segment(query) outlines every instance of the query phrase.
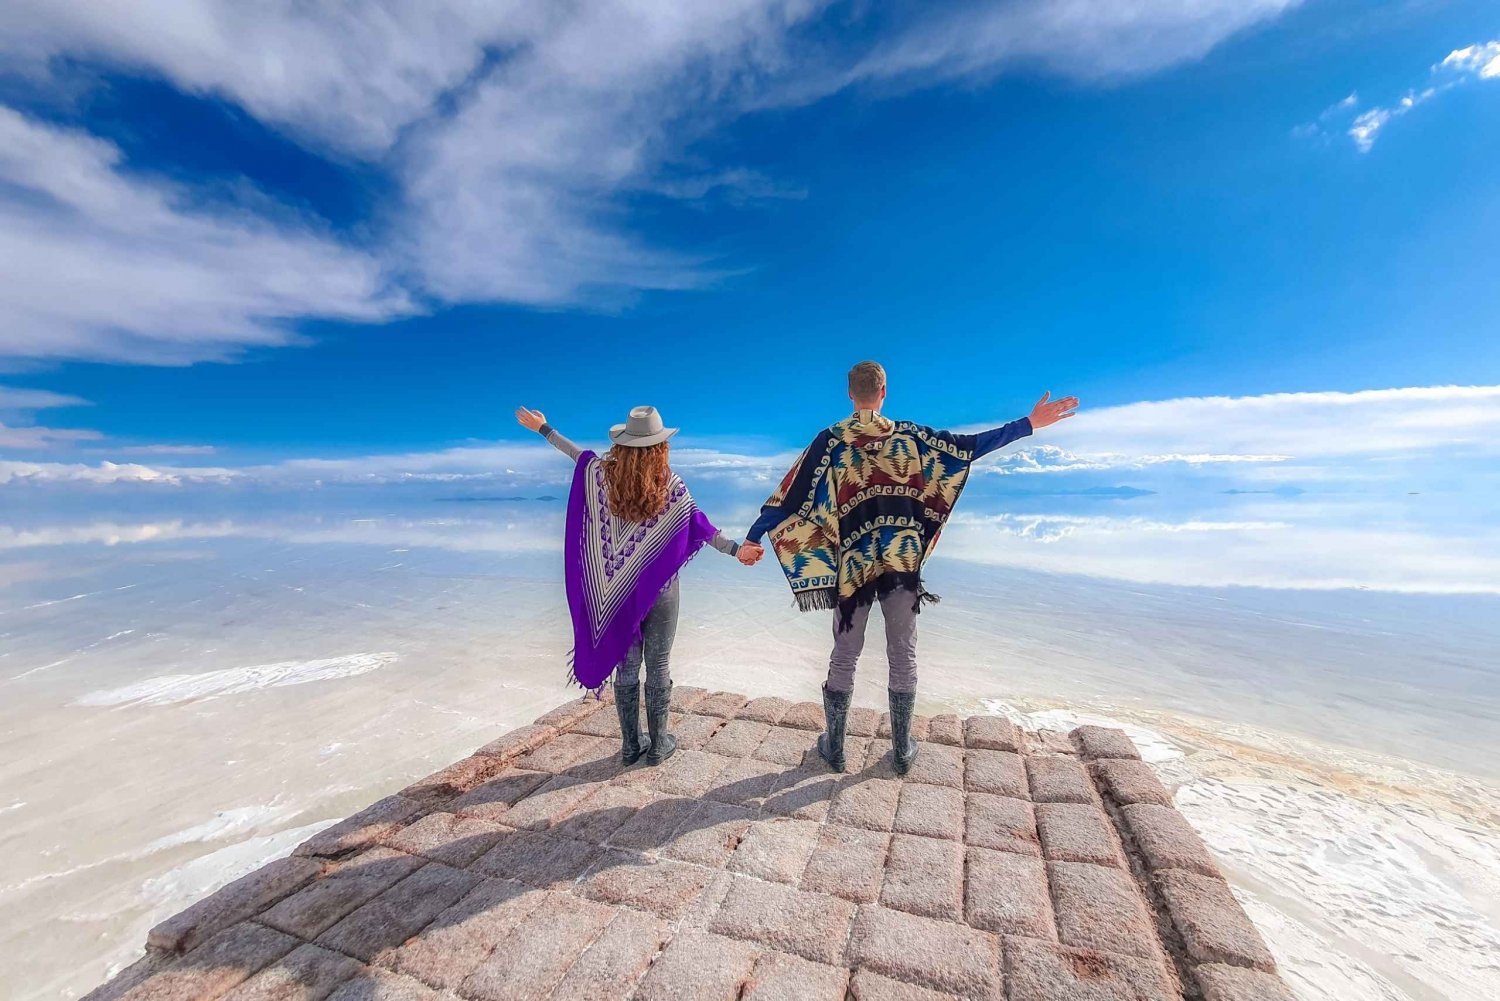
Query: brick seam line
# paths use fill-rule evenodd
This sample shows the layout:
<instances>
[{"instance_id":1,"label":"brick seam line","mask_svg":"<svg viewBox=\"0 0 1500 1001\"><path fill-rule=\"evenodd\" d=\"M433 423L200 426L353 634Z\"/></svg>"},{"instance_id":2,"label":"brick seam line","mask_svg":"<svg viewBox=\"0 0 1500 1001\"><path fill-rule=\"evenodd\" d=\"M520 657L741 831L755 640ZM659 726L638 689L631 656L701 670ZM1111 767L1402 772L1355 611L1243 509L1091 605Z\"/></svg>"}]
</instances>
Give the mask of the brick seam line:
<instances>
[{"instance_id":1,"label":"brick seam line","mask_svg":"<svg viewBox=\"0 0 1500 1001\"><path fill-rule=\"evenodd\" d=\"M1158 940L1168 958L1178 989L1185 1001L1204 1001L1195 971L1196 966L1188 956L1186 945L1172 920L1161 891L1147 869L1142 852L1126 822L1121 808L1093 771L1089 770L1089 779L1101 801L1123 851L1130 874L1150 908Z\"/></svg>"}]
</instances>

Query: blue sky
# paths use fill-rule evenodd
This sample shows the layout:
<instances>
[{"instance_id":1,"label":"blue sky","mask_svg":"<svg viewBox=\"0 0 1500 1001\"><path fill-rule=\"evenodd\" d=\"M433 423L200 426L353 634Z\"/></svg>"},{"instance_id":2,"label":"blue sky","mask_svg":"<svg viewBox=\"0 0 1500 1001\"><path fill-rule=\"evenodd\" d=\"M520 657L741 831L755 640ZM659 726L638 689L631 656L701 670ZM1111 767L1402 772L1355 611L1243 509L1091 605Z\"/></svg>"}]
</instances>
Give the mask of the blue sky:
<instances>
[{"instance_id":1,"label":"blue sky","mask_svg":"<svg viewBox=\"0 0 1500 1001\"><path fill-rule=\"evenodd\" d=\"M702 448L763 455L792 447L843 410L841 378L851 362L874 356L892 371L890 411L949 427L993 423L1022 414L1043 388L1079 394L1087 408L1060 442L1076 455L1223 454L1213 429L1184 425L1197 399L1500 384L1495 238L1500 212L1500 10L1485 2L1015 2L929 7L742 0L692 14L649 4L566 13L550 5L384 4L384 20L284 3L248 9L207 2L145 4L132 16L21 1L0 12L0 196L7 274L0 278L0 452L16 482L92 474L100 462L217 470L411 454L427 469L446 451L522 440L508 414L525 402L585 439L637 402L654 402ZM1388 451L1409 416L1388 398L1303 396L1237 409L1269 424L1262 448L1232 420L1222 436L1244 455L1287 455L1286 427L1332 421L1347 438L1378 432L1346 455ZM1428 399L1422 419L1467 456L1500 429L1500 393ZM1107 409L1186 400L1141 433L1158 451L1119 442Z\"/></svg>"}]
</instances>

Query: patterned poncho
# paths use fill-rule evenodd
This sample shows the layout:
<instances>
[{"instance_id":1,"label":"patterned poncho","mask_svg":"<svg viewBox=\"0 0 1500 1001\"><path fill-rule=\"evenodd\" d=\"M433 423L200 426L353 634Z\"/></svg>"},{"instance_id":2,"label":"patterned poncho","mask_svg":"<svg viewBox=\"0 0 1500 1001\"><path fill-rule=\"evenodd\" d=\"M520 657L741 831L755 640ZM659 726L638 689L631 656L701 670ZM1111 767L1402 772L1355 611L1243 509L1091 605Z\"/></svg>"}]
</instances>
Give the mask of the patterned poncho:
<instances>
[{"instance_id":1,"label":"patterned poncho","mask_svg":"<svg viewBox=\"0 0 1500 1001\"><path fill-rule=\"evenodd\" d=\"M896 589L911 589L914 601L937 599L922 589L921 570L962 491L975 456L976 436L936 430L909 422L897 422L872 411L861 411L825 430L807 447L766 504L765 512L775 508L786 517L770 533L771 546L786 575L800 610L837 608L841 628L847 627L854 610Z\"/></svg>"},{"instance_id":2,"label":"patterned poncho","mask_svg":"<svg viewBox=\"0 0 1500 1001\"><path fill-rule=\"evenodd\" d=\"M565 580L575 639L571 669L574 682L597 693L641 635L641 625L662 591L705 542L713 538L717 531L695 504L684 482L674 474L670 482L666 507L662 514L641 523L619 520L609 509L603 461L592 451L583 451L578 459L568 505L565 546Z\"/></svg>"}]
</instances>

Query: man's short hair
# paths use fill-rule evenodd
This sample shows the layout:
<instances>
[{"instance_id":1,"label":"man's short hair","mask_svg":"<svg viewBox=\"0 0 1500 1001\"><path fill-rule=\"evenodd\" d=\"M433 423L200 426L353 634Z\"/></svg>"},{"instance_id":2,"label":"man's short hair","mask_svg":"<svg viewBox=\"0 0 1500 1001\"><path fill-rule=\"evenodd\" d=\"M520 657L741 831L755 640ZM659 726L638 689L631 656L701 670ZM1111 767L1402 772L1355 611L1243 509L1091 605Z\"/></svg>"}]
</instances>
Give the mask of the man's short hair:
<instances>
[{"instance_id":1,"label":"man's short hair","mask_svg":"<svg viewBox=\"0 0 1500 1001\"><path fill-rule=\"evenodd\" d=\"M849 392L856 401L866 402L878 399L880 392L886 385L886 373L881 365L873 361L861 361L850 370L848 377Z\"/></svg>"}]
</instances>

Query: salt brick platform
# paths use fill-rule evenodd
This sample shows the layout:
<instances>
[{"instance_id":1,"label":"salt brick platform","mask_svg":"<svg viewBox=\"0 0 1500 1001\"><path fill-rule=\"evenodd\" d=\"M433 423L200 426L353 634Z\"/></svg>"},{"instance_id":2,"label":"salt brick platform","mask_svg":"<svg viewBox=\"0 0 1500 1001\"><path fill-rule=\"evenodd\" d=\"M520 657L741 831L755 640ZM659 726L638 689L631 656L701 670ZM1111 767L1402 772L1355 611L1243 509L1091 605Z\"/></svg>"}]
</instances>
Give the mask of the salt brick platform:
<instances>
[{"instance_id":1,"label":"salt brick platform","mask_svg":"<svg viewBox=\"0 0 1500 1001\"><path fill-rule=\"evenodd\" d=\"M907 777L893 775L886 717L866 708L850 713L846 775L831 775L812 749L823 719L820 705L678 687L673 697L679 752L658 768L618 766L618 721L609 700L576 699L348 819L152 929L145 958L88 996L93 1001L515 1001L519 999L769 1001L932 1001L957 998L1020 1001L1291 1001L1265 945L1231 894L1214 860L1123 732L1084 726L1067 735L1024 733L1002 718L941 715L913 721L922 749Z\"/></svg>"}]
</instances>

